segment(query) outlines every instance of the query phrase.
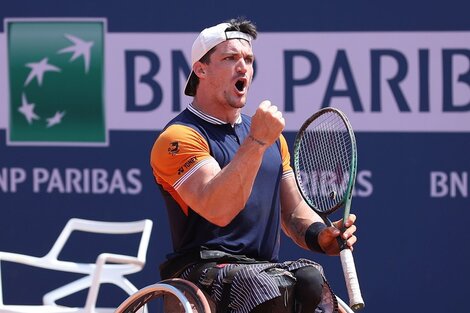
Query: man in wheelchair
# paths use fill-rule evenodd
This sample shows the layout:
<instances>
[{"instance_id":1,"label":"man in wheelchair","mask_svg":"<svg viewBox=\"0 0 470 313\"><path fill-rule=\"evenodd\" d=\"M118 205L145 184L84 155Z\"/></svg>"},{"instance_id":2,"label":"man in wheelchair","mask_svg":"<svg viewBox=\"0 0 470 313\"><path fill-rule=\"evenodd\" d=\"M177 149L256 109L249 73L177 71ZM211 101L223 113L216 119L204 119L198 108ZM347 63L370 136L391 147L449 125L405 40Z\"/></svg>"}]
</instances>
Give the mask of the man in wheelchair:
<instances>
[{"instance_id":1,"label":"man in wheelchair","mask_svg":"<svg viewBox=\"0 0 470 313\"><path fill-rule=\"evenodd\" d=\"M151 153L151 163L154 176L166 202L171 229L174 251L161 267L162 278L180 277L196 283L214 302L219 312L337 312L337 303L319 264L307 259L280 262L278 258L281 229L300 246L315 252L330 255L339 255L337 237L342 235L351 249L355 241L355 215L350 215L343 233L339 231L343 226L341 221L335 222L335 227L327 227L322 220L303 200L298 190L290 163L290 156L285 138L282 134L285 124L283 114L268 100L261 102L252 118L242 113L254 73L254 56L251 43L258 35L253 22L238 18L203 30L193 43L191 56L192 68L185 87L185 94L193 97L193 102L183 111L169 122L156 140Z\"/></svg>"}]
</instances>

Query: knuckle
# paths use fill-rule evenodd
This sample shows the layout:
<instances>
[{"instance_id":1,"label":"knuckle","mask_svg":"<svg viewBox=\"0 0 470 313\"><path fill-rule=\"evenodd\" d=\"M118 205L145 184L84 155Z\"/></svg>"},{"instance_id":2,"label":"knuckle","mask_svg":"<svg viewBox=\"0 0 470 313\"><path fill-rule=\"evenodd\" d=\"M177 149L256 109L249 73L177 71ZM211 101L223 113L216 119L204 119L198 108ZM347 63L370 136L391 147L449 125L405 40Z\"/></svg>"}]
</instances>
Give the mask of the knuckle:
<instances>
[{"instance_id":1,"label":"knuckle","mask_svg":"<svg viewBox=\"0 0 470 313\"><path fill-rule=\"evenodd\" d=\"M261 102L259 106L259 107L263 109L268 108L271 104L272 103L268 100L265 100Z\"/></svg>"}]
</instances>

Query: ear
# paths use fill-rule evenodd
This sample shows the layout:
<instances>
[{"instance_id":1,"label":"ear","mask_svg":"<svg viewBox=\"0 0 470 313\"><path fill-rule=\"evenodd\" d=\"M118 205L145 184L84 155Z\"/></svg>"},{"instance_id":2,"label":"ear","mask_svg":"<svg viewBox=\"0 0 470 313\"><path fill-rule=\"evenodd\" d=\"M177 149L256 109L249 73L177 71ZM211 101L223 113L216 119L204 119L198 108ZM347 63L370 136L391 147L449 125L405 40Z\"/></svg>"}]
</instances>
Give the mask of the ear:
<instances>
[{"instance_id":1,"label":"ear","mask_svg":"<svg viewBox=\"0 0 470 313\"><path fill-rule=\"evenodd\" d=\"M193 72L200 78L201 78L205 77L206 73L206 64L203 63L198 61L198 62L195 63L193 67Z\"/></svg>"}]
</instances>

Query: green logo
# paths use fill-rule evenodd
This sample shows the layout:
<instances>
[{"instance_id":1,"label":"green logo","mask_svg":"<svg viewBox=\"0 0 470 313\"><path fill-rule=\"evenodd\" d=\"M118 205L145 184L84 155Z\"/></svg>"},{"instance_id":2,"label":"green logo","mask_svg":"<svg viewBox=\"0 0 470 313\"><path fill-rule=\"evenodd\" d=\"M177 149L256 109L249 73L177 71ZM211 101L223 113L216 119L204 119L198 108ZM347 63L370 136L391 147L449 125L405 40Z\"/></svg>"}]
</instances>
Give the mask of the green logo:
<instances>
[{"instance_id":1,"label":"green logo","mask_svg":"<svg viewBox=\"0 0 470 313\"><path fill-rule=\"evenodd\" d=\"M86 21L73 20L69 21L39 20L6 20L9 73L9 143L21 145L107 145L107 133L105 123L104 95L105 91L104 76L104 44L105 22L92 20Z\"/></svg>"}]
</instances>

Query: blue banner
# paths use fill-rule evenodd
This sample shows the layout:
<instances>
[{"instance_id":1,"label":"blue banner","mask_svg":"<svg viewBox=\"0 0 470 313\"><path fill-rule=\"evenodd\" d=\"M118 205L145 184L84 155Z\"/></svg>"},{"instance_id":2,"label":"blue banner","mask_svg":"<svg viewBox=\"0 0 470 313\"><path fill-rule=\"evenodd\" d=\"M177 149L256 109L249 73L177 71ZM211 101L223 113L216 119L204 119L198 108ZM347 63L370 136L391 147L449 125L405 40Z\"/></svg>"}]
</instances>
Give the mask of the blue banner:
<instances>
[{"instance_id":1,"label":"blue banner","mask_svg":"<svg viewBox=\"0 0 470 313\"><path fill-rule=\"evenodd\" d=\"M161 5L147 0L111 6L93 1L72 2L63 7L52 1L16 1L0 5L0 14L3 24L0 29L0 251L42 256L49 250L67 221L73 217L112 221L152 219L154 223L145 269L128 277L139 288L159 281L158 266L171 250L170 232L163 200L153 178L149 162L150 149L166 121L185 108L191 99L183 95L182 88L188 71L190 45L199 30L228 18L226 11L230 8L234 15L245 15L257 23L261 33L254 46L257 57L257 72L246 112L251 113L261 99L272 98L285 114L287 122L285 136L291 148L298 128L305 118L324 106L337 106L346 112L356 130L358 149L358 172L351 212L357 215L358 241L353 252L366 307L362 312L448 312L465 310L466 280L470 274L465 264L470 255L467 249L466 223L470 218L470 37L469 2L454 0L444 6L438 1L400 2L373 4L361 2L330 3L320 6L310 1L296 1L292 3L250 4L250 11L224 3L207 13L206 2L188 8L174 1ZM10 304L39 304L44 293L69 281L68 275L2 263L3 301ZM300 248L283 235L281 246L281 259L311 258L322 264L334 290L347 301L347 295L339 258L313 254ZM105 238L74 238L61 257L71 260L91 259L100 245L109 245L115 252L130 253L135 251L135 238L128 236L109 244ZM127 296L121 291L105 287L100 295L100 304L116 306ZM73 304L84 300L87 294L81 293L63 302Z\"/></svg>"}]
</instances>

